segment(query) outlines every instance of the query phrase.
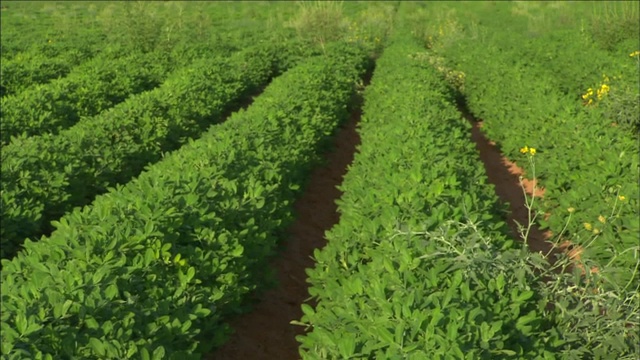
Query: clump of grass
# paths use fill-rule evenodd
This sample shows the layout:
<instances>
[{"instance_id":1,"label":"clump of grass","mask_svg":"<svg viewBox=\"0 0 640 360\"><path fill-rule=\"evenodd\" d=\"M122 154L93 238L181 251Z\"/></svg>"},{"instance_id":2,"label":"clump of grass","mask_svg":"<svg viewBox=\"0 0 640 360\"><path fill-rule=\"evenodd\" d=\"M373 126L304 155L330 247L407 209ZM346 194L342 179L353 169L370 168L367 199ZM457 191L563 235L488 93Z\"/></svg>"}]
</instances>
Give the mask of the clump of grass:
<instances>
[{"instance_id":1,"label":"clump of grass","mask_svg":"<svg viewBox=\"0 0 640 360\"><path fill-rule=\"evenodd\" d=\"M312 45L324 48L327 43L337 40L342 37L348 28L349 24L343 12L342 1L300 1L298 4L299 8L297 12L287 25L295 30L300 39Z\"/></svg>"},{"instance_id":2,"label":"clump of grass","mask_svg":"<svg viewBox=\"0 0 640 360\"><path fill-rule=\"evenodd\" d=\"M603 107L606 118L612 120L612 126L619 126L627 131L632 132L637 134L640 129L640 119L637 117L640 112L640 93L637 88L637 84L634 85L621 83L618 87L612 89L608 96L608 101L604 102Z\"/></svg>"},{"instance_id":3,"label":"clump of grass","mask_svg":"<svg viewBox=\"0 0 640 360\"><path fill-rule=\"evenodd\" d=\"M465 29L457 20L458 16L455 9L448 8L444 8L436 14L420 9L414 14L410 21L413 23L413 34L419 39L423 41L427 49L441 48L445 48L458 41L465 36ZM473 28L476 23L472 21L472 28L467 30L472 38L478 37L477 28Z\"/></svg>"},{"instance_id":4,"label":"clump of grass","mask_svg":"<svg viewBox=\"0 0 640 360\"><path fill-rule=\"evenodd\" d=\"M592 15L590 21L591 25L590 28L593 39L600 47L611 51L617 48L618 44L634 38L637 44L637 38L640 31L640 4L636 2L616 2L599 2L594 4Z\"/></svg>"}]
</instances>

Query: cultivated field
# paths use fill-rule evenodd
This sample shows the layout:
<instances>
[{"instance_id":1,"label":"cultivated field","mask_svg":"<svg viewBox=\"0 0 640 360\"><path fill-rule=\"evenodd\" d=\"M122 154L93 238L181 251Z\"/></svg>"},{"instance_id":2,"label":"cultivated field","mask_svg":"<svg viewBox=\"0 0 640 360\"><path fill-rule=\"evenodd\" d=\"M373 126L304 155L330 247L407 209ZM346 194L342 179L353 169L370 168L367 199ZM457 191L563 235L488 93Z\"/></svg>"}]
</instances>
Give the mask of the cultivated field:
<instances>
[{"instance_id":1,"label":"cultivated field","mask_svg":"<svg viewBox=\"0 0 640 360\"><path fill-rule=\"evenodd\" d=\"M2 2L1 8L0 221L2 359L638 359L640 355L640 4L629 2L401 2Z\"/></svg>"}]
</instances>

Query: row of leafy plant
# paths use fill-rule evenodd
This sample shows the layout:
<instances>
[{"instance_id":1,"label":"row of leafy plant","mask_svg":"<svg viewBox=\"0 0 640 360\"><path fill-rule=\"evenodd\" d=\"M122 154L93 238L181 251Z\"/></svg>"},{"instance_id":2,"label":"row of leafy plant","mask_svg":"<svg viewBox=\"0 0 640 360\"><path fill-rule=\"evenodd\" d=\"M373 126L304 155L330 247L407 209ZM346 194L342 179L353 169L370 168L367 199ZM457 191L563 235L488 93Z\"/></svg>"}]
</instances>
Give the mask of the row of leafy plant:
<instances>
[{"instance_id":1,"label":"row of leafy plant","mask_svg":"<svg viewBox=\"0 0 640 360\"><path fill-rule=\"evenodd\" d=\"M491 6L484 5L473 9L473 14L483 20L482 24L492 36L490 41L502 51L514 55L510 59L532 71L547 73L552 84L566 94L586 106L599 106L604 108L606 117L617 126L637 132L640 128L640 121L637 115L640 111L640 91L638 87L640 38L640 18L635 4L635 25L628 29L621 26L620 22L628 22L627 17L634 16L633 11L627 15L619 15L620 21L609 25L617 30L616 39L610 39L611 43L617 42L616 48L605 48L597 41L598 25L592 14L584 14L580 11L584 4L572 7L565 4L533 3L538 5L529 11L513 12L519 6L508 3L496 3ZM530 29L532 25L526 26L532 16L545 16L552 25L545 28ZM468 26L470 20L462 15L461 26ZM607 4L592 4L596 8L607 7ZM500 31L507 23L511 31ZM498 10L502 10L499 16L494 15Z\"/></svg>"},{"instance_id":2,"label":"row of leafy plant","mask_svg":"<svg viewBox=\"0 0 640 360\"><path fill-rule=\"evenodd\" d=\"M325 55L312 58L274 80L246 111L239 111L223 124L213 127L198 140L190 142L150 167L134 180L97 198L93 204L64 216L51 236L39 242L26 241L24 250L12 260L2 260L2 352L5 359L41 358L46 359L72 358L95 359L197 359L211 347L222 344L227 333L226 316L238 312L246 295L268 280L268 257L274 250L278 237L293 216L292 202L305 182L307 172L319 159L318 150L322 149L340 122L349 117L348 106L356 89L356 80L362 76L370 62L365 52L351 46L338 44L327 47ZM262 61L255 57L245 64L269 60L263 53Z\"/></svg>"},{"instance_id":3,"label":"row of leafy plant","mask_svg":"<svg viewBox=\"0 0 640 360\"><path fill-rule=\"evenodd\" d=\"M613 300L608 315L601 315L602 298L594 305L583 305L579 294L557 290L580 281L580 277L554 273L544 258L505 238L505 225L498 214L501 209L470 137L470 126L456 109L454 96L438 73L422 55L422 48L410 38L400 33L379 59L370 85L365 92L364 116L359 130L362 144L341 186L344 193L339 201L340 223L327 233L328 245L315 253L316 267L308 271L311 295L317 306L302 305L303 317L297 324L307 326L309 331L299 339L303 359L515 359L528 358L555 359L601 358L615 354L622 358L631 354L631 345L639 339L631 328L624 332L626 322L618 320ZM406 17L412 8L403 3L398 15ZM607 334L604 324L615 328Z\"/></svg>"},{"instance_id":4,"label":"row of leafy plant","mask_svg":"<svg viewBox=\"0 0 640 360\"><path fill-rule=\"evenodd\" d=\"M75 124L82 118L93 116L123 101L131 95L152 89L161 84L171 71L172 65L164 54L151 53L147 54L133 54L115 59L102 57L98 57L77 67L67 76L43 85L32 87L18 94L2 98L1 110L0 135L2 145L6 145L11 137L19 135L30 136L49 132L56 133Z\"/></svg>"},{"instance_id":5,"label":"row of leafy plant","mask_svg":"<svg viewBox=\"0 0 640 360\"><path fill-rule=\"evenodd\" d=\"M637 135L620 131L604 106L608 101L606 86L591 94L601 104L592 107L573 92L559 86L554 74L541 66L531 66L522 56L530 46L523 38L521 42L524 51L515 46L505 47L503 41L504 35L487 36L483 41L463 33L454 43L430 50L428 57L434 58L443 57L447 67L464 75L464 84L459 87L471 112L484 122L483 129L490 139L498 143L504 154L526 168L526 177L537 177L545 189L544 200L535 204L536 211L551 214L548 219L538 215L537 222L552 231L556 242L567 240L586 249L582 257L591 261L590 267L597 267L617 284L616 291L631 294L635 293L640 262L637 235L640 231L640 221L637 216L638 202L638 178ZM525 146L536 148L537 152L531 163L519 151ZM465 17L464 12L458 16L461 23Z\"/></svg>"},{"instance_id":6,"label":"row of leafy plant","mask_svg":"<svg viewBox=\"0 0 640 360\"><path fill-rule=\"evenodd\" d=\"M24 138L16 138L2 150L2 209L1 248L2 258L13 256L26 237L34 238L50 231L50 221L55 220L74 207L87 204L98 194L117 184L125 183L135 176L148 164L160 160L164 152L173 150L199 134L210 125L224 120L225 113L235 109L251 95L267 84L269 80L293 63L286 46L274 44L258 44L227 58L205 58L175 73L158 88L131 97L97 116L82 119L73 126L56 134L45 134Z\"/></svg>"},{"instance_id":7,"label":"row of leafy plant","mask_svg":"<svg viewBox=\"0 0 640 360\"><path fill-rule=\"evenodd\" d=\"M136 53L141 53L137 48L132 51L118 43L112 44L103 43L99 50L90 48L78 42L75 47L55 56L49 56L46 52L19 54L11 60L3 60L1 66L2 77L0 86L0 95L4 97L16 95L28 90L37 91L34 87L39 84L47 84L53 80L70 76L74 76L98 63L113 61L124 61L123 57L131 56ZM147 51L147 56L154 56L150 54L163 54L173 59L179 64L185 65L182 61L207 54L218 50L222 51L242 48L253 43L249 41L239 41L233 37L224 38L219 37L210 41L196 43L191 41L185 41L175 44L175 46L162 48L157 51ZM253 36L254 42L265 39L265 34L261 36ZM130 66L136 66L135 61ZM239 29L232 33L239 33ZM221 32L225 29L216 29Z\"/></svg>"},{"instance_id":8,"label":"row of leafy plant","mask_svg":"<svg viewBox=\"0 0 640 360\"><path fill-rule=\"evenodd\" d=\"M97 50L104 39L104 35L96 26L98 22L95 16L96 5L103 7L101 3L63 3L43 2L35 3L16 1L4 1L0 14L2 25L2 33L0 37L2 61L12 60L16 55L22 55L44 53L48 56L55 57L83 43L91 43Z\"/></svg>"},{"instance_id":9,"label":"row of leafy plant","mask_svg":"<svg viewBox=\"0 0 640 360\"><path fill-rule=\"evenodd\" d=\"M243 48L259 40L271 37L273 31L255 31L260 28L266 28L268 16L275 14L273 9L259 14L256 19L247 19L230 10L242 9L242 5L199 4L191 5L164 3L129 3L125 4L97 2L79 6L73 3L38 3L12 4L12 10L2 12L3 19L21 18L27 16L35 18L30 22L29 33L38 35L20 36L14 35L21 27L17 21L3 21L2 48L9 48L12 41L24 42L23 51L16 53L2 51L2 96L17 94L36 84L41 84L66 75L78 65L96 56L109 56L112 60L138 52L169 53L176 50L192 52L193 48L199 48L204 45L218 47L222 45L233 45L237 48ZM50 22L51 17L59 18L60 24ZM282 26L276 23L269 30L277 30Z\"/></svg>"},{"instance_id":10,"label":"row of leafy plant","mask_svg":"<svg viewBox=\"0 0 640 360\"><path fill-rule=\"evenodd\" d=\"M233 52L238 51L236 46L221 41L216 43L208 43L198 46L191 44L182 44L171 52L129 53L115 58L111 56L99 56L75 68L65 77L46 84L33 86L16 95L2 98L0 139L3 145L7 144L11 137L20 135L29 136L45 133L56 133L73 125L85 117L91 117L123 101L128 97L154 88L170 77L173 71L189 65L197 58L229 56Z\"/></svg>"},{"instance_id":11,"label":"row of leafy plant","mask_svg":"<svg viewBox=\"0 0 640 360\"><path fill-rule=\"evenodd\" d=\"M45 83L53 79L65 76L76 66L96 55L95 50L88 46L79 45L53 57L47 56L46 52L19 54L12 59L5 61L4 59L0 65L0 96L5 97L5 96L17 94L31 86L38 84Z\"/></svg>"}]
</instances>

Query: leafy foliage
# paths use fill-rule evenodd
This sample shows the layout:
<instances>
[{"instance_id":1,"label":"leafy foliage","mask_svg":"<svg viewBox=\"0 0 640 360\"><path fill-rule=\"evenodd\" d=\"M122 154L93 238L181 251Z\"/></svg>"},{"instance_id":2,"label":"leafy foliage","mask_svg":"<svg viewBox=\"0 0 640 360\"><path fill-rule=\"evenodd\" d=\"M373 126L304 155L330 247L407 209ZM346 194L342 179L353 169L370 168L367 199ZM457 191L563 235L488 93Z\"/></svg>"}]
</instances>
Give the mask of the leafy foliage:
<instances>
[{"instance_id":1,"label":"leafy foliage","mask_svg":"<svg viewBox=\"0 0 640 360\"><path fill-rule=\"evenodd\" d=\"M504 26L499 21L486 16L493 9L480 7L473 9L475 15L488 19L485 32L493 34L481 43L469 35L456 43L430 52L447 60L447 66L465 74L465 85L462 93L472 113L484 121L483 128L489 138L496 142L507 157L516 160L521 159L518 150L526 143L538 149L536 166L538 177L546 190L545 198L535 210L552 214L548 219L539 221L540 225L551 230L554 234L586 248L583 257L597 263L600 270L610 275L621 291L628 284L637 284L637 272L631 270L639 263L637 237L640 227L637 215L638 201L638 179L637 134L625 130L633 127L638 116L630 116L633 108L625 108L639 92L630 85L637 80L637 60L626 54L608 52L592 46L582 47L578 28L569 26L561 31L556 31L530 38L520 31L490 31ZM594 105L585 104L584 94L591 87L594 99L600 93ZM567 224L568 208L575 208L571 221ZM585 224L598 224L599 228L585 229ZM509 20L512 16L504 11L501 17ZM509 8L510 4L497 4ZM462 12L460 19L466 18Z\"/></svg>"},{"instance_id":2,"label":"leafy foliage","mask_svg":"<svg viewBox=\"0 0 640 360\"><path fill-rule=\"evenodd\" d=\"M39 136L14 138L11 143L3 148L2 176L2 258L12 256L25 238L39 235L47 231L48 224L76 206L86 205L95 195L105 192L108 187L124 183L138 174L148 164L159 160L164 152L175 149L192 137L196 137L210 125L224 120L224 113L237 107L238 102L263 86L282 69L278 59L286 56L286 51L275 45L258 45L227 58L205 58L171 76L159 88L130 97L124 102L93 118L84 118L72 127L55 135L45 134Z\"/></svg>"},{"instance_id":3,"label":"leafy foliage","mask_svg":"<svg viewBox=\"0 0 640 360\"><path fill-rule=\"evenodd\" d=\"M147 55L133 54L117 59L99 57L76 68L66 77L43 85L30 88L14 96L9 96L2 99L1 137L4 146L9 142L10 137L22 134L28 136L49 132L56 133L60 130L70 127L84 117L94 116L133 95L153 88L159 85L170 71L170 62L162 58L160 54Z\"/></svg>"},{"instance_id":4,"label":"leafy foliage","mask_svg":"<svg viewBox=\"0 0 640 360\"><path fill-rule=\"evenodd\" d=\"M344 193L339 202L340 223L327 233L328 245L314 254L317 266L309 271L310 293L317 306L302 305L303 317L297 324L307 326L308 332L298 338L303 359L426 359L557 359L605 358L614 354L615 358L631 358L638 342L636 296L615 297L618 292L602 290L617 285L605 276L593 274L585 281L579 273L563 273L570 262L566 257L553 266L542 256L506 239L504 223L497 218L500 207L469 137L469 127L454 106L454 96L435 67L421 55L422 49L407 36L409 31L401 29L378 61L371 85L365 92L364 115L360 129L362 144L341 186ZM412 8L403 4L398 15L403 19ZM528 148L527 154L540 154Z\"/></svg>"},{"instance_id":5,"label":"leafy foliage","mask_svg":"<svg viewBox=\"0 0 640 360\"><path fill-rule=\"evenodd\" d=\"M50 238L37 242L26 241L24 250L11 261L3 260L2 281L2 351L7 357L112 359L139 358L195 359L212 346L219 345L225 338L224 317L236 311L245 295L261 283L277 238L273 234L284 227L292 217L292 202L310 166L319 160L316 151L326 141L340 122L348 116L347 106L369 61L362 50L337 45L328 48L327 56L316 57L277 78L247 110L238 112L223 124L213 127L197 141L192 141L149 168L136 179L97 198L91 206L76 209L56 223L57 229Z\"/></svg>"}]
</instances>

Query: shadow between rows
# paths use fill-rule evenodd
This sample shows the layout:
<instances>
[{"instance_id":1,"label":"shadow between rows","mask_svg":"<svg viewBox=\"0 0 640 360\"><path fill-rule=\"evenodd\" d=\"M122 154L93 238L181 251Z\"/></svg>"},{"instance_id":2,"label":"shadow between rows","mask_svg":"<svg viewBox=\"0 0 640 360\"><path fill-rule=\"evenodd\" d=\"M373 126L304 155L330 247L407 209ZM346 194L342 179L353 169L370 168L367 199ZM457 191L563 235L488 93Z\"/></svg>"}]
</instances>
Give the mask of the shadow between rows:
<instances>
[{"instance_id":1,"label":"shadow between rows","mask_svg":"<svg viewBox=\"0 0 640 360\"><path fill-rule=\"evenodd\" d=\"M340 198L341 192L338 188L354 157L360 138L356 129L362 115L361 110L362 99L359 95L353 102L349 119L339 127L332 141L333 145L324 155L324 164L313 170L304 190L294 204L296 218L286 232L286 238L272 263L277 275L277 286L260 293L260 299L253 307L252 311L232 319L229 323L234 333L225 344L211 353L206 359L215 360L249 359L256 360L296 360L300 358L296 336L304 334L304 327L290 324L291 320L299 320L303 314L300 306L309 299L306 269L314 266L313 251L326 245L325 232L339 222L336 200ZM364 77L364 86L369 85L374 69L370 69Z\"/></svg>"},{"instance_id":2,"label":"shadow between rows","mask_svg":"<svg viewBox=\"0 0 640 360\"><path fill-rule=\"evenodd\" d=\"M456 99L458 109L464 117L472 126L471 139L475 144L487 175L489 182L494 185L495 192L501 202L509 205L509 211L505 219L507 223L512 237L525 241L519 231L518 223L525 227L529 222L529 210L526 205L525 190L528 197L532 196L536 182L525 178L520 180L524 173L523 169L503 155L500 149L495 142L489 140L482 131L483 122L473 116L469 110L463 97L459 96ZM549 240L552 235L550 231L544 231L537 225L533 224L527 237L526 242L531 251L535 252L550 253L549 261L553 262L555 256L559 251ZM544 196L544 190L538 184L535 190L536 199Z\"/></svg>"}]
</instances>

